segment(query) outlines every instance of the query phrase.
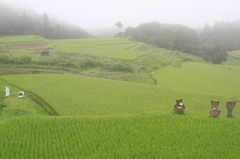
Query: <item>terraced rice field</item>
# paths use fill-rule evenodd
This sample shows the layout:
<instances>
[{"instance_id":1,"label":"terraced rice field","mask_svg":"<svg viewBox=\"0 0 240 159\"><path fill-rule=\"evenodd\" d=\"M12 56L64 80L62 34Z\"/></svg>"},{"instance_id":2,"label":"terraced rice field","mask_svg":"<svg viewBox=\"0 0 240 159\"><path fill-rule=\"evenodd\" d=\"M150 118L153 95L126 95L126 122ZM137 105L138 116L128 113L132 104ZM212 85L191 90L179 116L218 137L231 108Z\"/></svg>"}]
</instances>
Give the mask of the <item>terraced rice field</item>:
<instances>
[{"instance_id":1,"label":"terraced rice field","mask_svg":"<svg viewBox=\"0 0 240 159\"><path fill-rule=\"evenodd\" d=\"M135 59L140 56L145 55L151 53L145 51L137 50L135 49L142 45L146 45L145 44L137 42L130 41L126 39L120 38L112 39L98 39L94 38L96 39L87 39L57 40L51 40L52 44L55 46L55 50L58 50L66 52L70 52L86 54L100 55L103 56L116 57L124 59L131 60Z\"/></svg>"},{"instance_id":2,"label":"terraced rice field","mask_svg":"<svg viewBox=\"0 0 240 159\"><path fill-rule=\"evenodd\" d=\"M28 36L12 36L0 37L0 53L10 54L10 53L16 56L19 56L28 54L32 52L31 50L52 49L53 47L48 40L45 39L39 36L34 35L30 35Z\"/></svg>"},{"instance_id":3,"label":"terraced rice field","mask_svg":"<svg viewBox=\"0 0 240 159\"><path fill-rule=\"evenodd\" d=\"M0 84L2 97L4 93L4 86L9 84L13 97L9 98L1 98L0 102L9 109L18 110L18 106L25 109L33 115L19 115L0 121L0 158L28 159L39 158L74 158L94 159L119 158L152 158L177 158L181 159L190 158L217 158L239 158L240 130L240 111L239 107L240 97L239 92L240 82L240 66L213 65L194 62L187 62L181 65L177 64L154 71L152 77L157 81L157 85L152 85L105 79L65 74L39 74L9 75L1 76ZM123 39L107 40L79 39L77 40L53 40L56 49L87 54L94 54L121 58L130 60L149 53L143 49L138 50L143 45ZM48 116L30 100L30 94L38 96L57 111L60 116ZM210 100L220 101L219 109L223 112L216 118L209 117ZM184 115L172 114L176 99L183 99L186 108ZM233 117L227 117L226 101L238 101L233 111ZM16 98L19 89L27 92L26 97L21 101ZM0 110L0 115L4 112Z\"/></svg>"},{"instance_id":4,"label":"terraced rice field","mask_svg":"<svg viewBox=\"0 0 240 159\"><path fill-rule=\"evenodd\" d=\"M240 80L240 66L231 66L231 69L228 69L228 67L223 65L215 65L200 63L189 62L182 65L181 68L173 67L169 67L156 71L153 76L158 82L158 86L162 86L162 87L180 90L195 92L212 94L225 96L228 97L233 96L231 97L239 96Z\"/></svg>"},{"instance_id":5,"label":"terraced rice field","mask_svg":"<svg viewBox=\"0 0 240 159\"><path fill-rule=\"evenodd\" d=\"M186 114L197 116L209 116L208 112L210 108L210 100L220 100L220 108L223 109L222 116L225 116L227 110L225 110L225 103L235 99L234 94L223 95L221 94L210 94L210 92L197 92L163 87L119 81L103 79L98 79L90 77L86 77L71 75L45 74L47 75L10 75L1 77L10 83L38 95L48 103L55 108L60 115L67 116L110 116L129 115L150 113L167 114L172 114L176 99L183 99L186 106Z\"/></svg>"},{"instance_id":6,"label":"terraced rice field","mask_svg":"<svg viewBox=\"0 0 240 159\"><path fill-rule=\"evenodd\" d=\"M13 43L17 44L28 43L39 42L43 41L43 38L39 36L34 35L31 35L27 36L12 36L0 37L0 43L3 44L15 44Z\"/></svg>"}]
</instances>

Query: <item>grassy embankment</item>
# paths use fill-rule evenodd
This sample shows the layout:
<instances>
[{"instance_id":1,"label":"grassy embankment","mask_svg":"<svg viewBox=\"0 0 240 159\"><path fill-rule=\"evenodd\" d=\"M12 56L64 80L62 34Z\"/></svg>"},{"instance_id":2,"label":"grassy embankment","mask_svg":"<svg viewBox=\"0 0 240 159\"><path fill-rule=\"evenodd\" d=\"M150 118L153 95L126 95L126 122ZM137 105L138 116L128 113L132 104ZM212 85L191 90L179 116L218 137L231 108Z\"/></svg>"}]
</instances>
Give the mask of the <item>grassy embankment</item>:
<instances>
[{"instance_id":1,"label":"grassy embankment","mask_svg":"<svg viewBox=\"0 0 240 159\"><path fill-rule=\"evenodd\" d=\"M45 49L52 49L53 47L48 40L44 39L41 37L35 35L32 35L28 36L12 36L0 37L0 53L3 54L10 54L14 56L20 56L28 54L32 52L32 50Z\"/></svg>"},{"instance_id":2,"label":"grassy embankment","mask_svg":"<svg viewBox=\"0 0 240 159\"><path fill-rule=\"evenodd\" d=\"M0 80L0 86L1 90L0 92L1 96L0 105L0 121L2 120L4 121L15 117L22 116L29 116L42 115L48 115L48 114L40 105L30 98L29 97L32 95L27 92L25 92L28 97L28 98L24 98L22 99L18 98L18 92L23 90L19 89L21 88L11 86L10 89L10 97L5 97L5 86L9 86L9 84L2 80Z\"/></svg>"}]
</instances>

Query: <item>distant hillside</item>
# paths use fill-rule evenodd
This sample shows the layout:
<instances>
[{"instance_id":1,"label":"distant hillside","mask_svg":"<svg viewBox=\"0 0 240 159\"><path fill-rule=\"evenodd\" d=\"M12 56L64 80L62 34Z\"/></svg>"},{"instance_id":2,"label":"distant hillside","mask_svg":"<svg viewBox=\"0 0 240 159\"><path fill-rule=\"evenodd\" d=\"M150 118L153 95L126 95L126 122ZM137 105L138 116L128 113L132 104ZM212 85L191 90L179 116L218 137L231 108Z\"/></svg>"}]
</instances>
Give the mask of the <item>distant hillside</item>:
<instances>
[{"instance_id":1,"label":"distant hillside","mask_svg":"<svg viewBox=\"0 0 240 159\"><path fill-rule=\"evenodd\" d=\"M132 40L142 42L153 45L159 47L175 51L178 50L185 53L189 53L200 57L207 61L211 62L215 64L219 64L227 60L227 50L226 46L219 42L213 43L199 43L199 39L197 35L195 30L183 25L173 24L166 24L155 22L151 22L149 23L145 23L138 26L134 28L128 27L125 31L125 36L128 36ZM221 39L216 39L219 41L224 38L221 35ZM237 43L237 39L235 42Z\"/></svg>"},{"instance_id":2,"label":"distant hillside","mask_svg":"<svg viewBox=\"0 0 240 159\"><path fill-rule=\"evenodd\" d=\"M93 37L93 36L83 29L79 27L62 20L60 20L56 18L50 17L45 13L42 15L40 15L34 12L25 10L23 9L20 11L16 9L14 9L7 5L2 3L0 3L0 36L19 35L27 35L32 34L41 36L46 38L59 39L80 38L88 38Z\"/></svg>"},{"instance_id":3,"label":"distant hillside","mask_svg":"<svg viewBox=\"0 0 240 159\"><path fill-rule=\"evenodd\" d=\"M125 35L130 37L134 40L138 41L142 41L142 42L171 50L177 50L184 51L185 49L185 45L189 44L193 45L193 46L198 44L198 39L196 34L194 30L189 28L189 27L183 25L171 24L164 24L156 22L152 22L148 23L145 23L138 26L134 28L128 27L125 31Z\"/></svg>"},{"instance_id":4,"label":"distant hillside","mask_svg":"<svg viewBox=\"0 0 240 159\"><path fill-rule=\"evenodd\" d=\"M236 20L238 21L233 21L231 22L227 21L226 23L225 21L219 22L215 22L215 24L211 27L210 25L206 24L205 25L202 30L203 31L199 32L199 42L202 44L214 45L218 44L219 45L223 45L227 51L240 50L240 20Z\"/></svg>"}]
</instances>

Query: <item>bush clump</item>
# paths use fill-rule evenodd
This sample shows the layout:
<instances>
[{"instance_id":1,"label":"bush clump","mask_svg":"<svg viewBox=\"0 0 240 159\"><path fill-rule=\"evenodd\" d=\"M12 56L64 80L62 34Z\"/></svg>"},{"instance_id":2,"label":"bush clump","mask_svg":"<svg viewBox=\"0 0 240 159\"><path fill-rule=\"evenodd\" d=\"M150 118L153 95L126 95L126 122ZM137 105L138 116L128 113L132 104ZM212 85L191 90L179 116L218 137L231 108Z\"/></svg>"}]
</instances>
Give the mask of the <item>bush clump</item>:
<instances>
[{"instance_id":1,"label":"bush clump","mask_svg":"<svg viewBox=\"0 0 240 159\"><path fill-rule=\"evenodd\" d=\"M74 69L77 70L85 70L95 68L100 68L111 71L118 71L133 72L133 69L131 65L128 61L118 58L94 55L90 55L75 53L69 53L58 51L50 52L46 50L44 51L37 51L31 54L18 57L14 57L10 55L0 55L0 64L7 65L7 66L12 65L10 66L15 65L19 67L32 67L61 69L68 70Z\"/></svg>"}]
</instances>

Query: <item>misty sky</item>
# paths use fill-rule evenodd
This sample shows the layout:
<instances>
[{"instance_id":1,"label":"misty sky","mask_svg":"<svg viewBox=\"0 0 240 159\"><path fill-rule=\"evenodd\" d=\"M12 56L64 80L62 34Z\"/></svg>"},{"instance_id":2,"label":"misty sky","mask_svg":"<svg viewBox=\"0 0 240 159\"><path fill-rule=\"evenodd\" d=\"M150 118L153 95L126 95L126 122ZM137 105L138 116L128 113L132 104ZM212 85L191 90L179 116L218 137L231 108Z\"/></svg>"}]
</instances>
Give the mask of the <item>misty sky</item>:
<instances>
[{"instance_id":1,"label":"misty sky","mask_svg":"<svg viewBox=\"0 0 240 159\"><path fill-rule=\"evenodd\" d=\"M155 21L162 23L181 24L196 28L197 27L203 27L205 23L212 25L216 21L231 21L240 20L240 0L198 0L200 1L192 0L0 0L0 2L5 2L11 5L22 5L33 9L40 14L45 12L50 15L54 15L60 19L64 19L71 23L79 26L85 29L87 28L108 27L115 27L116 21L121 21L125 28L126 27L130 26L133 27L137 26L140 24Z\"/></svg>"}]
</instances>

